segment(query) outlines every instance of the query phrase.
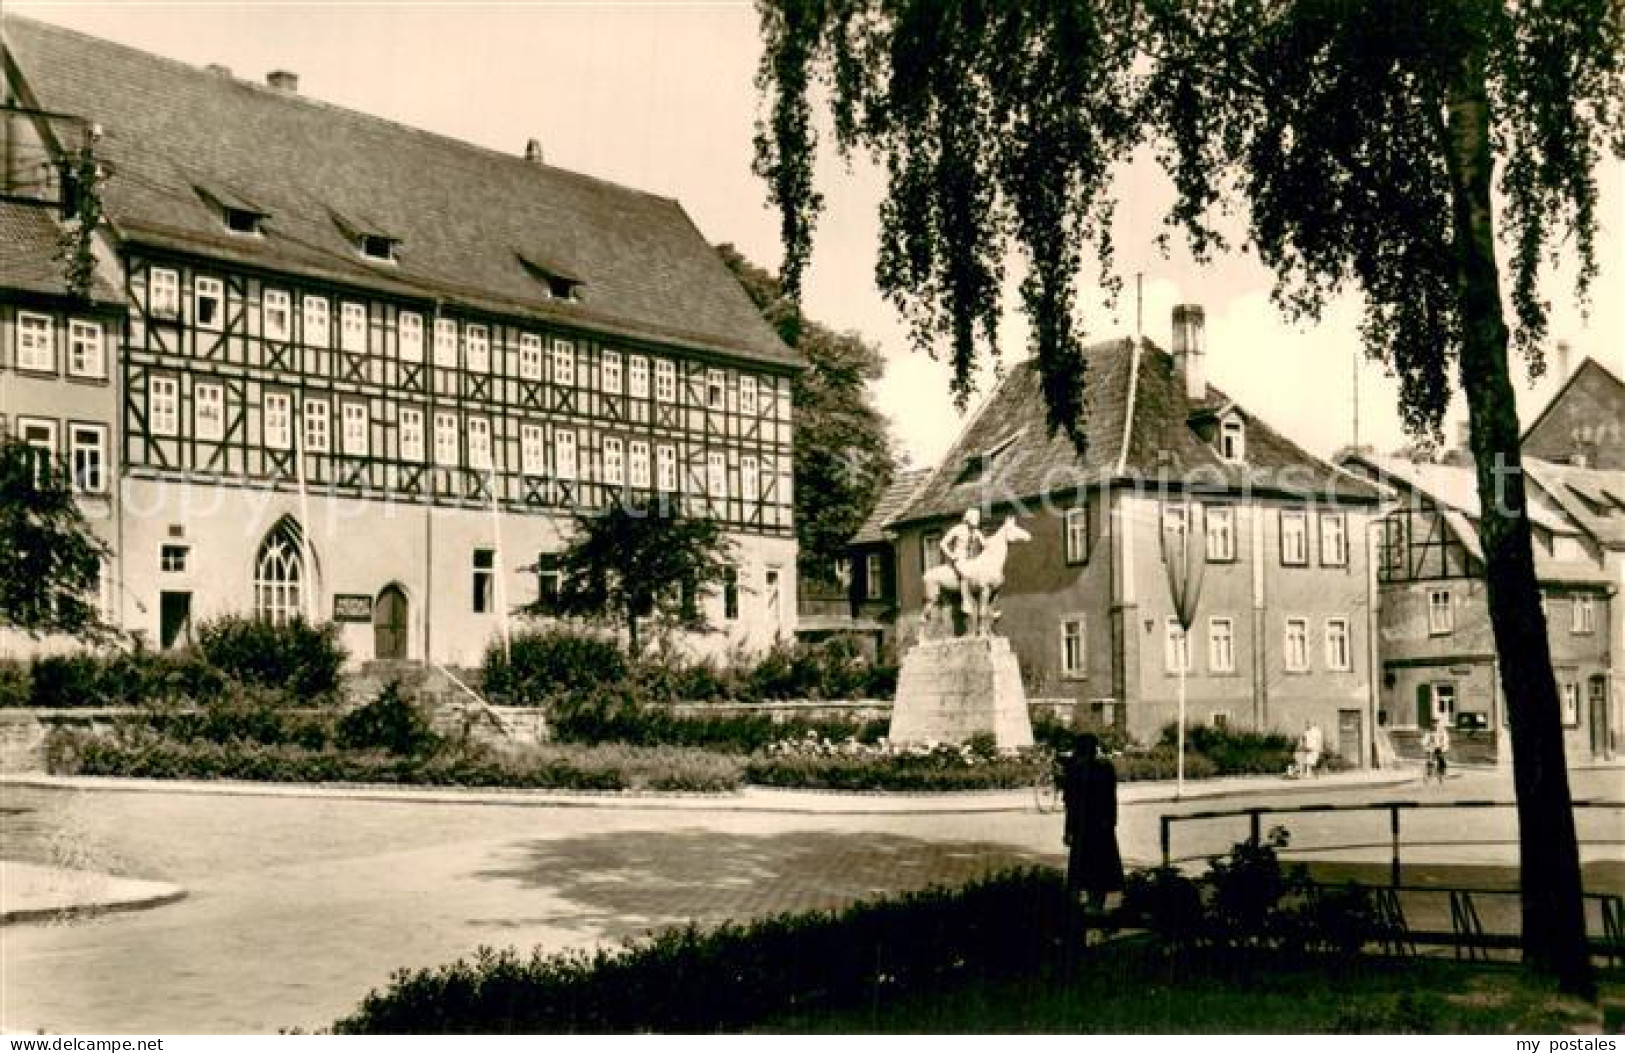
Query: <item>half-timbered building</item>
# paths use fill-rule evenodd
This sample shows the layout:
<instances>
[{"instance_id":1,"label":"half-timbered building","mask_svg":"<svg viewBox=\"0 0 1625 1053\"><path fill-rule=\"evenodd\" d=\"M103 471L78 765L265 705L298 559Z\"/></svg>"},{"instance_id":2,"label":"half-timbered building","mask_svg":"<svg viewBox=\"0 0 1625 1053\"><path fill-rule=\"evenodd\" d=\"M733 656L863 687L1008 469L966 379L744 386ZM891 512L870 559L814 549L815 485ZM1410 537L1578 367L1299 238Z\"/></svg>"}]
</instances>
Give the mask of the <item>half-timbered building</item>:
<instances>
[{"instance_id":1,"label":"half-timbered building","mask_svg":"<svg viewBox=\"0 0 1625 1053\"><path fill-rule=\"evenodd\" d=\"M503 154L302 97L291 73L255 83L11 16L4 23L6 95L18 108L75 114L99 129L113 274L129 313L109 369L121 442L120 611L125 626L164 646L184 641L194 620L230 610L339 619L354 655L470 662L503 630L508 611L552 586L540 556L562 548L575 512L603 507L618 495L662 495L725 523L737 557L734 579L713 598L711 647L762 646L795 628L789 380L799 361L768 327L677 202L543 164L534 145L522 157Z\"/></svg>"}]
</instances>

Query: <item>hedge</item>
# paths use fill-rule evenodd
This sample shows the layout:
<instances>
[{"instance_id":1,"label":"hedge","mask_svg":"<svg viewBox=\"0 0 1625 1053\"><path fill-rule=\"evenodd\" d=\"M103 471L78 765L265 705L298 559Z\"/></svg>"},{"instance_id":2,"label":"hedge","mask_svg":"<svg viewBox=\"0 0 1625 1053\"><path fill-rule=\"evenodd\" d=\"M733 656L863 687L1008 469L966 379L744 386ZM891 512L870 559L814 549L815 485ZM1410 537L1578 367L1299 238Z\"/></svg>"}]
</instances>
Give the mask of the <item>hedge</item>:
<instances>
[{"instance_id":1,"label":"hedge","mask_svg":"<svg viewBox=\"0 0 1625 1053\"><path fill-rule=\"evenodd\" d=\"M1027 868L995 875L957 890L936 888L832 911L775 917L703 931L691 926L630 941L618 948L521 957L516 951L483 948L473 957L434 969L397 971L385 989L368 994L354 1012L332 1025L338 1034L394 1034L701 1033L744 1030L790 1013L826 1012L871 1005L878 999L935 991L966 981L1034 977L1060 960L1068 906L1059 873Z\"/></svg>"}]
</instances>

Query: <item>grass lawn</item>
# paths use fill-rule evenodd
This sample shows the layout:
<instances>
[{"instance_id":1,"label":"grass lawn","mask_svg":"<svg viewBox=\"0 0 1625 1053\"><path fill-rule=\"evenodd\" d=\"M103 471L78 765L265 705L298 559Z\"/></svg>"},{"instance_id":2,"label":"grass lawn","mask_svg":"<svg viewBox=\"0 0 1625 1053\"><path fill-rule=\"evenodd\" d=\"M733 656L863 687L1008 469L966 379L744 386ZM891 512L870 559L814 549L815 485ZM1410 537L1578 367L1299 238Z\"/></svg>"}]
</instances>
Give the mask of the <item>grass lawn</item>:
<instances>
[{"instance_id":1,"label":"grass lawn","mask_svg":"<svg viewBox=\"0 0 1625 1053\"><path fill-rule=\"evenodd\" d=\"M1505 1034L1596 1033L1604 1028L1602 1010L1555 993L1515 967L1456 964L1452 961L1366 959L1354 963L1310 962L1288 967L1262 959L1231 966L1169 961L1144 944L1123 940L1085 953L1070 981L1052 978L975 985L892 1001L881 995L864 1011L813 1017L780 1018L759 1030L774 1033L1342 1033ZM1601 995L1614 1029L1625 1006L1625 978L1616 972L1602 982Z\"/></svg>"}]
</instances>

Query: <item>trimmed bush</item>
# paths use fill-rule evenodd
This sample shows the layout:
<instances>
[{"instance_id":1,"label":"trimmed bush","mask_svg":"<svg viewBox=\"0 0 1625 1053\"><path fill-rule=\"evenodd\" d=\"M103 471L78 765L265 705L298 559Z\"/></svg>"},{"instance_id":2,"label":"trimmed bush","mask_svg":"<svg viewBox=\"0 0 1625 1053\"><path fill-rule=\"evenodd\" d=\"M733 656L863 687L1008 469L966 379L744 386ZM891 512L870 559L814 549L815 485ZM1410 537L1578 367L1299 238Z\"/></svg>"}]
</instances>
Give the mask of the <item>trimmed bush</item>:
<instances>
[{"instance_id":1,"label":"trimmed bush","mask_svg":"<svg viewBox=\"0 0 1625 1053\"><path fill-rule=\"evenodd\" d=\"M1186 744L1188 750L1205 756L1219 775L1263 774L1280 775L1293 760L1295 741L1281 734L1225 729L1208 725L1186 724ZM1162 730L1159 745L1172 748L1177 740L1177 723L1171 723Z\"/></svg>"},{"instance_id":2,"label":"trimmed bush","mask_svg":"<svg viewBox=\"0 0 1625 1053\"><path fill-rule=\"evenodd\" d=\"M995 756L971 746L874 751L824 744L820 747L796 747L776 749L751 757L744 772L747 783L785 788L855 791L891 791L914 792L1006 789L1030 786L1049 768L1047 758L1033 751Z\"/></svg>"},{"instance_id":3,"label":"trimmed bush","mask_svg":"<svg viewBox=\"0 0 1625 1053\"><path fill-rule=\"evenodd\" d=\"M337 723L335 741L342 748L356 750L379 749L399 756L428 755L439 747L441 741L423 712L403 696L398 682L391 682L385 686L374 700L345 714Z\"/></svg>"},{"instance_id":4,"label":"trimmed bush","mask_svg":"<svg viewBox=\"0 0 1625 1053\"><path fill-rule=\"evenodd\" d=\"M118 729L128 737L151 733L181 743L205 742L218 744L237 743L277 746L295 745L308 749L321 749L331 745L334 733L334 718L330 713L303 707L289 707L274 693L239 687L228 699L191 710L162 709L123 717Z\"/></svg>"},{"instance_id":5,"label":"trimmed bush","mask_svg":"<svg viewBox=\"0 0 1625 1053\"><path fill-rule=\"evenodd\" d=\"M639 745L681 745L749 754L785 740L799 740L809 735L840 740L851 738L873 743L886 734L887 720L815 720L793 717L779 722L766 713L679 714L669 703L647 701L640 683L609 684L594 691L556 701L550 714L550 728L557 741L587 744L620 743Z\"/></svg>"},{"instance_id":6,"label":"trimmed bush","mask_svg":"<svg viewBox=\"0 0 1625 1053\"><path fill-rule=\"evenodd\" d=\"M334 695L340 685L340 672L347 654L338 639L337 627L331 623L314 625L298 617L279 625L253 616L227 615L202 624L196 634L198 652L210 665L240 683L285 691L296 701L314 702Z\"/></svg>"},{"instance_id":7,"label":"trimmed bush","mask_svg":"<svg viewBox=\"0 0 1625 1053\"><path fill-rule=\"evenodd\" d=\"M820 1013L873 1005L877 999L940 991L958 983L1036 977L1062 959L1061 934L1070 929L1064 883L1054 871L1030 869L1007 872L952 891L938 888L822 913L787 915L705 931L689 926L627 942L621 948L521 957L513 950L482 949L472 958L434 969L398 971L384 990L370 993L353 1013L333 1025L339 1034L564 1033L702 1033L745 1030L789 1013Z\"/></svg>"},{"instance_id":8,"label":"trimmed bush","mask_svg":"<svg viewBox=\"0 0 1625 1053\"><path fill-rule=\"evenodd\" d=\"M1178 752L1172 747L1159 746L1148 750L1130 750L1111 758L1119 780L1123 782L1172 780L1177 777ZM1185 778L1190 779L1208 779L1221 774L1212 761L1202 754L1187 750L1185 761Z\"/></svg>"},{"instance_id":9,"label":"trimmed bush","mask_svg":"<svg viewBox=\"0 0 1625 1053\"><path fill-rule=\"evenodd\" d=\"M560 631L522 633L513 637L507 647L498 641L487 648L481 667L481 686L486 696L516 704L537 705L591 690L602 684L623 681L629 672L626 660L614 641L580 633Z\"/></svg>"},{"instance_id":10,"label":"trimmed bush","mask_svg":"<svg viewBox=\"0 0 1625 1053\"><path fill-rule=\"evenodd\" d=\"M32 704L32 678L29 668L18 662L7 660L0 660L0 708L15 708L26 707Z\"/></svg>"},{"instance_id":11,"label":"trimmed bush","mask_svg":"<svg viewBox=\"0 0 1625 1053\"><path fill-rule=\"evenodd\" d=\"M79 654L38 658L32 663L28 704L40 708L96 708L181 703L205 704L222 698L226 691L226 678L191 652L136 652L107 655Z\"/></svg>"}]
</instances>

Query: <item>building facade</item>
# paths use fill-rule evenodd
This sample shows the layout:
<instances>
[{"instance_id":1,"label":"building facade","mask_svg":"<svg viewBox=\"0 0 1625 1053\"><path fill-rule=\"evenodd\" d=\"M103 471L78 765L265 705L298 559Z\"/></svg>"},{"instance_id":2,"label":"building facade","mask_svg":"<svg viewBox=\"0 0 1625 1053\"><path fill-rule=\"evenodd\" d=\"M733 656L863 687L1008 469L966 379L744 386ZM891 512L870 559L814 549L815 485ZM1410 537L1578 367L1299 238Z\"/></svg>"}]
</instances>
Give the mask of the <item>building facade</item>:
<instances>
[{"instance_id":1,"label":"building facade","mask_svg":"<svg viewBox=\"0 0 1625 1053\"><path fill-rule=\"evenodd\" d=\"M114 603L122 626L163 647L184 643L196 621L231 611L337 620L353 656L471 663L511 626L509 612L551 586L545 558L565 545L574 517L622 497L658 497L723 521L736 552L735 584L705 601L719 633L700 638L704 646L759 648L795 630L795 546L791 520L791 377L798 366L676 202L550 167L537 155L509 156L303 98L291 73L259 85L12 16L4 22L7 100L18 113L72 113L101 128L96 154L106 162L107 275L128 311L120 332L109 330L103 414L117 466ZM68 407L50 391L35 391L27 404Z\"/></svg>"},{"instance_id":2,"label":"building facade","mask_svg":"<svg viewBox=\"0 0 1625 1053\"><path fill-rule=\"evenodd\" d=\"M982 508L985 531L1014 514L1033 539L1009 550L999 625L1021 660L1029 696L1073 698L1095 720L1149 741L1177 717L1181 666L1185 672L1187 721L1298 733L1310 722L1322 727L1328 746L1359 765L1370 757L1373 725L1369 530L1376 494L1370 486L1314 458L1205 382L1201 309L1180 308L1171 355L1147 341L1114 341L1089 348L1085 409L1088 448L1080 457L1066 436L1049 434L1036 369L1029 363L1014 367L914 500L889 526L898 538L904 642L921 610L923 573L940 562L939 539L967 507ZM1173 600L1172 578L1192 585L1197 598L1188 638Z\"/></svg>"}]
</instances>

